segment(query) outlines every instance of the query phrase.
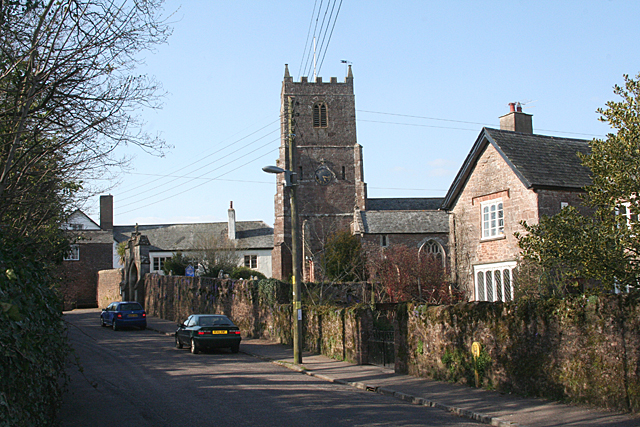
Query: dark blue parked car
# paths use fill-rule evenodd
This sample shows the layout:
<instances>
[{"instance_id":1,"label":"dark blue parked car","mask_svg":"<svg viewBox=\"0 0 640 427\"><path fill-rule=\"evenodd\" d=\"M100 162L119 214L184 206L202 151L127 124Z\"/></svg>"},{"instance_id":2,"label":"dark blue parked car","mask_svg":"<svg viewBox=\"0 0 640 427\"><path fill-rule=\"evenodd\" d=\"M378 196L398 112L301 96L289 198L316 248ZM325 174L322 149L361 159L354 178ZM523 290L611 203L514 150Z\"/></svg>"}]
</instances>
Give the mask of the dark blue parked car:
<instances>
[{"instance_id":1,"label":"dark blue parked car","mask_svg":"<svg viewBox=\"0 0 640 427\"><path fill-rule=\"evenodd\" d=\"M111 325L114 331L124 327L137 327L144 330L147 326L146 313L141 305L137 302L122 301L109 304L107 308L102 310L100 317L101 326L106 326Z\"/></svg>"},{"instance_id":2,"label":"dark blue parked car","mask_svg":"<svg viewBox=\"0 0 640 427\"><path fill-rule=\"evenodd\" d=\"M241 332L227 316L221 315L195 314L190 316L183 324L177 324L178 328L175 334L175 341L176 347L181 349L184 345L188 346L193 354L197 354L202 350L216 348L230 348L231 352L236 353L239 351L239 347L241 340Z\"/></svg>"}]
</instances>

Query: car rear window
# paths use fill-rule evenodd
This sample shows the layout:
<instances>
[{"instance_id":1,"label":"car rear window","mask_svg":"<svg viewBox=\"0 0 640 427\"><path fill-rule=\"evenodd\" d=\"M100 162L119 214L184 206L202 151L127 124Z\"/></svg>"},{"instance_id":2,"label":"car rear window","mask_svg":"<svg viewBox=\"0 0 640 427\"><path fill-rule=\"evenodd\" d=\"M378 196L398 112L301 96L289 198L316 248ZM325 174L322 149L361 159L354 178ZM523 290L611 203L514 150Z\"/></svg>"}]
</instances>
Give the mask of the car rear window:
<instances>
[{"instance_id":1,"label":"car rear window","mask_svg":"<svg viewBox=\"0 0 640 427\"><path fill-rule=\"evenodd\" d=\"M199 320L199 326L233 326L233 324L228 318L224 317L200 317Z\"/></svg>"},{"instance_id":2,"label":"car rear window","mask_svg":"<svg viewBox=\"0 0 640 427\"><path fill-rule=\"evenodd\" d=\"M142 310L142 308L140 304L134 303L129 303L125 304L121 304L119 307L119 310L123 311L127 311Z\"/></svg>"}]
</instances>

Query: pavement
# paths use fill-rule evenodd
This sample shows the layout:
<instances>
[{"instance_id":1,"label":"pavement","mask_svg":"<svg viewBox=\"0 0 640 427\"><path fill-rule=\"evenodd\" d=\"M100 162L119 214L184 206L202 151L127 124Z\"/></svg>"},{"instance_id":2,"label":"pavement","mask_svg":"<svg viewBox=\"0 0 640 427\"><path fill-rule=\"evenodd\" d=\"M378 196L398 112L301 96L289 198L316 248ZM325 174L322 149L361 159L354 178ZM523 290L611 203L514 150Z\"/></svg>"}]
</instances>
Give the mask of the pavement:
<instances>
[{"instance_id":1,"label":"pavement","mask_svg":"<svg viewBox=\"0 0 640 427\"><path fill-rule=\"evenodd\" d=\"M331 359L323 355L303 353L301 366L293 363L293 348L263 339L251 339L243 338L240 348L241 352L304 374L326 381L375 393L379 393L414 404L438 408L456 415L494 426L540 427L561 426L586 426L623 427L640 426L640 414L634 415L609 412L601 409L563 404L542 399L527 398L450 383L437 381L405 375L395 374L393 370L373 365L358 365ZM147 316L147 329L159 332L173 337L177 323L155 317Z\"/></svg>"}]
</instances>

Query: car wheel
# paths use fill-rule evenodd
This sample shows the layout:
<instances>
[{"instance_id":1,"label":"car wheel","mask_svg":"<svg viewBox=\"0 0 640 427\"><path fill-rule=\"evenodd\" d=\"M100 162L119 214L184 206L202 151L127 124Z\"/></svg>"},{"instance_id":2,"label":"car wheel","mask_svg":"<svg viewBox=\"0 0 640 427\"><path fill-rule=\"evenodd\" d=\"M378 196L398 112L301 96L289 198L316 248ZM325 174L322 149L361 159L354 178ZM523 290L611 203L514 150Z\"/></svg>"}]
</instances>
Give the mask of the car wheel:
<instances>
[{"instance_id":1,"label":"car wheel","mask_svg":"<svg viewBox=\"0 0 640 427\"><path fill-rule=\"evenodd\" d=\"M192 354L198 354L200 350L196 340L195 339L191 339L191 345L190 349Z\"/></svg>"},{"instance_id":2,"label":"car wheel","mask_svg":"<svg viewBox=\"0 0 640 427\"><path fill-rule=\"evenodd\" d=\"M100 317L100 323L102 327L106 327L106 324L103 317Z\"/></svg>"},{"instance_id":3,"label":"car wheel","mask_svg":"<svg viewBox=\"0 0 640 427\"><path fill-rule=\"evenodd\" d=\"M175 336L175 344L176 348L181 349L183 348L183 345L179 338L177 334Z\"/></svg>"},{"instance_id":4,"label":"car wheel","mask_svg":"<svg viewBox=\"0 0 640 427\"><path fill-rule=\"evenodd\" d=\"M112 321L112 327L114 331L117 331L118 329L117 324L115 319L113 320Z\"/></svg>"},{"instance_id":5,"label":"car wheel","mask_svg":"<svg viewBox=\"0 0 640 427\"><path fill-rule=\"evenodd\" d=\"M141 327L140 325L140 330L145 330L146 329L146 325L142 325Z\"/></svg>"},{"instance_id":6,"label":"car wheel","mask_svg":"<svg viewBox=\"0 0 640 427\"><path fill-rule=\"evenodd\" d=\"M234 345L230 348L232 353L238 353L239 351L239 343Z\"/></svg>"}]
</instances>

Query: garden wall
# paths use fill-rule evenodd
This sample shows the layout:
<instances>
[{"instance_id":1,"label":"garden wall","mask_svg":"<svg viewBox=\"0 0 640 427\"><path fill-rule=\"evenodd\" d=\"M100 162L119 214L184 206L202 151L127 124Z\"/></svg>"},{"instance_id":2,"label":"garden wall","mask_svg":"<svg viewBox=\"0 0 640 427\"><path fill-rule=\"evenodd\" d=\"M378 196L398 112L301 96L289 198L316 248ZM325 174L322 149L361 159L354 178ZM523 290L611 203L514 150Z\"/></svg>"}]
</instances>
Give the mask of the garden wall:
<instances>
[{"instance_id":1,"label":"garden wall","mask_svg":"<svg viewBox=\"0 0 640 427\"><path fill-rule=\"evenodd\" d=\"M97 288L96 296L97 300L98 308L105 308L112 302L117 301L121 301L120 288L120 284L123 279L123 269L111 269L98 271Z\"/></svg>"},{"instance_id":2,"label":"garden wall","mask_svg":"<svg viewBox=\"0 0 640 427\"><path fill-rule=\"evenodd\" d=\"M482 351L475 361L482 387L529 396L539 396L556 400L587 404L624 411L640 412L640 308L637 298L626 295L612 295L599 297L584 297L568 300L522 300L510 303L465 303L449 306L403 305L398 314L397 342L401 343L396 350L396 369L413 375L474 385L474 360L471 351L473 341L481 344Z\"/></svg>"},{"instance_id":3,"label":"garden wall","mask_svg":"<svg viewBox=\"0 0 640 427\"><path fill-rule=\"evenodd\" d=\"M509 303L462 303L450 306L432 306L413 304L398 304L395 309L395 368L398 373L475 385L474 367L478 369L480 385L486 388L528 396L537 396L563 401L589 404L618 410L640 412L640 304L635 296L610 295L566 300L521 300ZM284 344L292 345L291 303L291 286L275 280L252 281L149 275L145 277L146 294L145 307L150 315L181 322L192 312L227 314L241 328L244 336L269 339ZM337 359L363 364L368 363L368 338L378 314L365 304L324 306L306 304L303 313L304 348ZM481 344L480 356L476 359L471 354L472 342Z\"/></svg>"}]
</instances>

